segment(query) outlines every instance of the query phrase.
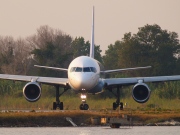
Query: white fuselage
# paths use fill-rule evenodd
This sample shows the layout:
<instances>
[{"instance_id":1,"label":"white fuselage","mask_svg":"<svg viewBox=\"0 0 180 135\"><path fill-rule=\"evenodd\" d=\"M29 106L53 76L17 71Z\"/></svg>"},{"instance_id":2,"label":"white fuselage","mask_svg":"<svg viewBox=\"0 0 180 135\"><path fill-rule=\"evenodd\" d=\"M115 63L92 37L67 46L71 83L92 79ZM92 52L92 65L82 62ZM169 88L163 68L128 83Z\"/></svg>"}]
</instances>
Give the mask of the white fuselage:
<instances>
[{"instance_id":1,"label":"white fuselage","mask_svg":"<svg viewBox=\"0 0 180 135\"><path fill-rule=\"evenodd\" d=\"M92 89L98 84L100 75L100 68L96 60L87 56L81 56L76 58L70 63L70 64L68 68L68 75L69 83L72 88L73 89L77 91L87 91L87 92Z\"/></svg>"}]
</instances>

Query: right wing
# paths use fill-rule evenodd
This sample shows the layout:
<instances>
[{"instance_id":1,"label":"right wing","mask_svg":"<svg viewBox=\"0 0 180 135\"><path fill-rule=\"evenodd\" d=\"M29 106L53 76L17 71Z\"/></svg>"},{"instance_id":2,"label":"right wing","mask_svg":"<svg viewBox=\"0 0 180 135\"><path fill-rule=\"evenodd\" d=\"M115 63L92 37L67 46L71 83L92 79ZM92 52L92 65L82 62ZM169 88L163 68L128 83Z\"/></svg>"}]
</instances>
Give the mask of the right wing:
<instances>
[{"instance_id":1,"label":"right wing","mask_svg":"<svg viewBox=\"0 0 180 135\"><path fill-rule=\"evenodd\" d=\"M52 67L46 66L34 65L35 67L42 68L50 69L55 70L59 70L67 72L68 70L69 69L62 68Z\"/></svg>"},{"instance_id":2,"label":"right wing","mask_svg":"<svg viewBox=\"0 0 180 135\"><path fill-rule=\"evenodd\" d=\"M31 82L32 80L32 82L35 81L41 83L52 85L58 85L67 86L68 84L68 78L61 78L47 77L31 76L17 75L1 74L0 75L0 79L10 80L19 81Z\"/></svg>"}]
</instances>

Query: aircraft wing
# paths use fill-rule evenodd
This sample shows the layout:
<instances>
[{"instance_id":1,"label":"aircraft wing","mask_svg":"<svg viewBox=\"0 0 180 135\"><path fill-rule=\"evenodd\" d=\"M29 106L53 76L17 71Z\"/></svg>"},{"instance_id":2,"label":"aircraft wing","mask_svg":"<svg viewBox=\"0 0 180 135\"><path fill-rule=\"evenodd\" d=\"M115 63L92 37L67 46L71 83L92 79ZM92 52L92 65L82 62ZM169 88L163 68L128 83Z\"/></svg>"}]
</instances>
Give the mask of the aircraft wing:
<instances>
[{"instance_id":1,"label":"aircraft wing","mask_svg":"<svg viewBox=\"0 0 180 135\"><path fill-rule=\"evenodd\" d=\"M54 70L58 70L67 72L68 70L69 69L62 68L52 67L46 66L34 65L35 67L42 68L50 69Z\"/></svg>"},{"instance_id":2,"label":"aircraft wing","mask_svg":"<svg viewBox=\"0 0 180 135\"><path fill-rule=\"evenodd\" d=\"M135 70L144 69L151 68L151 66L147 66L145 67L141 67L129 68L119 69L109 70L101 71L101 73L107 73L120 72L126 71Z\"/></svg>"},{"instance_id":3,"label":"aircraft wing","mask_svg":"<svg viewBox=\"0 0 180 135\"><path fill-rule=\"evenodd\" d=\"M147 77L136 77L132 78L134 77L130 78L115 78L105 79L103 80L106 85L106 86L119 85L130 85L135 84L141 81L141 82L145 83L150 82L161 82L172 81L176 81L180 80L180 75L176 75L172 76L163 76Z\"/></svg>"},{"instance_id":4,"label":"aircraft wing","mask_svg":"<svg viewBox=\"0 0 180 135\"><path fill-rule=\"evenodd\" d=\"M31 76L15 75L4 74L0 74L0 79L10 80L19 81L23 81L28 82L35 81L41 83L53 85L58 84L56 85L61 85L66 86L68 83L68 78L61 78L47 77Z\"/></svg>"}]
</instances>

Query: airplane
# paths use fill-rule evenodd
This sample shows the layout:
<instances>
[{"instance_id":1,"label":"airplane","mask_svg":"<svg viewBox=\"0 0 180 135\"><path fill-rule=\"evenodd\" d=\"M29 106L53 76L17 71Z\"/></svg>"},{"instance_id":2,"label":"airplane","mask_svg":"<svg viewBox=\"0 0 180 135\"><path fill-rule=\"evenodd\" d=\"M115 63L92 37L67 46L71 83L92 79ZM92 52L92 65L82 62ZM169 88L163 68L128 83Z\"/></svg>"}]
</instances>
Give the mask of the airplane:
<instances>
[{"instance_id":1,"label":"airplane","mask_svg":"<svg viewBox=\"0 0 180 135\"><path fill-rule=\"evenodd\" d=\"M52 85L56 87L56 102L53 102L53 110L59 109L63 111L64 107L63 102L60 101L60 96L65 92L70 89L82 94L81 95L82 102L80 105L80 110L88 110L89 106L86 102L86 94L97 94L103 92L103 89L106 89L112 92L116 96L116 100L111 107L115 110L119 107L123 110L123 104L120 100L120 92L123 86L133 85L132 92L132 96L135 101L139 103L144 103L148 101L150 97L151 91L146 82L154 82L175 81L180 80L180 75L170 76L166 76L144 77L118 78L101 78L100 75L108 73L119 72L133 70L137 70L150 68L151 66L120 69L108 70L102 70L101 63L94 59L94 8L93 6L92 17L92 31L91 35L90 56L80 56L76 58L72 61L67 69L63 68L51 67L46 66L34 65L36 67L40 68L44 68L61 71L67 72L68 78L60 78L48 77L32 76L18 75L0 74L0 79L3 79L17 81L23 81L28 82L23 89L23 94L26 100L30 102L35 102L39 100L42 92L41 85L42 84ZM60 87L65 90L61 93L59 92ZM116 87L116 94L111 90Z\"/></svg>"}]
</instances>

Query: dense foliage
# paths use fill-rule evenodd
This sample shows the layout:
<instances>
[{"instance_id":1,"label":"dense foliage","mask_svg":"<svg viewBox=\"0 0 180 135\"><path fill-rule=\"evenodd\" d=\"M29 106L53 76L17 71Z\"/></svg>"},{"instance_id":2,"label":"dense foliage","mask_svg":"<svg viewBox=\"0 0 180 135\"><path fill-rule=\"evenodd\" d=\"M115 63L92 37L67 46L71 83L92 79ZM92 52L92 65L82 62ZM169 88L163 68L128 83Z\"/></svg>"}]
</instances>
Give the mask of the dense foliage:
<instances>
[{"instance_id":1,"label":"dense foliage","mask_svg":"<svg viewBox=\"0 0 180 135\"><path fill-rule=\"evenodd\" d=\"M130 75L143 76L148 76L167 75L180 74L179 68L180 62L179 63L180 46L177 33L173 32L168 32L167 30L163 30L157 25L146 25L143 27L139 28L139 30L137 34L131 35L133 34L129 33L124 34L124 38L120 41L116 41L114 45L109 45L108 49L105 53L104 60L105 64L108 69L113 68L112 66L113 64L115 68L119 68L119 67L123 68L132 67L143 66L147 66L151 65L153 67L149 70L131 72Z\"/></svg>"}]
</instances>

